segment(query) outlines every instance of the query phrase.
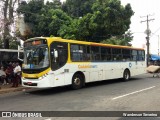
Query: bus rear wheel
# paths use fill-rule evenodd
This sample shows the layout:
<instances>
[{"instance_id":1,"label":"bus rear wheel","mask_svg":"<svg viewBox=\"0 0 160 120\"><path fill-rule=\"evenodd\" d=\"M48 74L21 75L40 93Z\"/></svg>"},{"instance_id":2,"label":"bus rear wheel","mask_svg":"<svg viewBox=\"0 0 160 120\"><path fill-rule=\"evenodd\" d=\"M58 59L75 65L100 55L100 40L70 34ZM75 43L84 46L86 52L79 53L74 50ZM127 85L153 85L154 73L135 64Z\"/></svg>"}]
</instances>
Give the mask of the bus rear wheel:
<instances>
[{"instance_id":1,"label":"bus rear wheel","mask_svg":"<svg viewBox=\"0 0 160 120\"><path fill-rule=\"evenodd\" d=\"M124 81L128 81L130 78L130 71L127 69L126 69L123 74L123 79Z\"/></svg>"},{"instance_id":2,"label":"bus rear wheel","mask_svg":"<svg viewBox=\"0 0 160 120\"><path fill-rule=\"evenodd\" d=\"M80 89L83 85L83 76L79 74L75 74L72 79L72 86L71 84L72 88L73 89Z\"/></svg>"}]
</instances>

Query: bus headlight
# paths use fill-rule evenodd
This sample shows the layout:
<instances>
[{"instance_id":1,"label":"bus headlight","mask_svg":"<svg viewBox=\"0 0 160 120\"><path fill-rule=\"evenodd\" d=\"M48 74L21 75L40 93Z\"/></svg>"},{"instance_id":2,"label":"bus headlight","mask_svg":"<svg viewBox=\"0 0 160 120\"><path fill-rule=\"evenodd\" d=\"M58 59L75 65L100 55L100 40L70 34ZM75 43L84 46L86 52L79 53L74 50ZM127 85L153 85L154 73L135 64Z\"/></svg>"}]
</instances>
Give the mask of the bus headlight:
<instances>
[{"instance_id":1,"label":"bus headlight","mask_svg":"<svg viewBox=\"0 0 160 120\"><path fill-rule=\"evenodd\" d=\"M45 74L37 79L41 80L46 77L47 77L48 74Z\"/></svg>"},{"instance_id":2,"label":"bus headlight","mask_svg":"<svg viewBox=\"0 0 160 120\"><path fill-rule=\"evenodd\" d=\"M23 77L21 78L24 80L27 78Z\"/></svg>"},{"instance_id":3,"label":"bus headlight","mask_svg":"<svg viewBox=\"0 0 160 120\"><path fill-rule=\"evenodd\" d=\"M42 77L37 78L40 80L44 78Z\"/></svg>"}]
</instances>

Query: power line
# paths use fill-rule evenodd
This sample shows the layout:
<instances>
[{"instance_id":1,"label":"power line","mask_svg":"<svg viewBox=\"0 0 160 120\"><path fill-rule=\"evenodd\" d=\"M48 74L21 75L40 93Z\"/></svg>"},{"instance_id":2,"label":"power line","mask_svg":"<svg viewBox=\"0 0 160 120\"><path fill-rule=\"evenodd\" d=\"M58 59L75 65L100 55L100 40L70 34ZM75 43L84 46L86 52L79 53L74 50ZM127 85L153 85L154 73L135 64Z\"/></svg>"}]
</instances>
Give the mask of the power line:
<instances>
[{"instance_id":1,"label":"power line","mask_svg":"<svg viewBox=\"0 0 160 120\"><path fill-rule=\"evenodd\" d=\"M154 34L160 30L160 26L154 33L153 32L151 37L154 35L156 35Z\"/></svg>"}]
</instances>

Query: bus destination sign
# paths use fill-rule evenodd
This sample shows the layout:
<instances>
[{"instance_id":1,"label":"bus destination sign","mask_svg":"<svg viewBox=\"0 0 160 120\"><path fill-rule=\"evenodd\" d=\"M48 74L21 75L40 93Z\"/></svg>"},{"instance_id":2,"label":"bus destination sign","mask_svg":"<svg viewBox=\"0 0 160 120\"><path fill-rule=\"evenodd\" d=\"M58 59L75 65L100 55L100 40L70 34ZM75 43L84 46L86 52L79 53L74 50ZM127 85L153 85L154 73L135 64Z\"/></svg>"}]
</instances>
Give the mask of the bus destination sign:
<instances>
[{"instance_id":1,"label":"bus destination sign","mask_svg":"<svg viewBox=\"0 0 160 120\"><path fill-rule=\"evenodd\" d=\"M35 46L45 44L47 44L46 40L42 39L43 40L37 40L29 41L24 43L24 47Z\"/></svg>"}]
</instances>

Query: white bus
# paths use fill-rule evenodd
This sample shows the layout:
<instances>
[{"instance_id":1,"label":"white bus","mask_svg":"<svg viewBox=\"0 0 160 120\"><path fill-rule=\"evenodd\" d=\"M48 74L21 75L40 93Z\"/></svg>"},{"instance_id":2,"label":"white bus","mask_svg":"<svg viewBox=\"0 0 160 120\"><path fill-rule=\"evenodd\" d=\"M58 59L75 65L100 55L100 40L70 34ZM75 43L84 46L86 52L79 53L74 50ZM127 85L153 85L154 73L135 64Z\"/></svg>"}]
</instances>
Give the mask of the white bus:
<instances>
[{"instance_id":1,"label":"white bus","mask_svg":"<svg viewBox=\"0 0 160 120\"><path fill-rule=\"evenodd\" d=\"M43 88L61 86L67 85L71 85L73 89L78 89L82 87L87 83L95 81L107 80L111 79L122 78L126 81L130 79L131 76L139 75L140 74L145 73L146 66L145 53L144 49L139 48L135 48L127 46L123 46L106 44L97 43L81 41L73 40L68 40L57 37L38 37L29 39L24 42L24 59L22 69L22 85L26 87L30 87Z\"/></svg>"}]
</instances>

